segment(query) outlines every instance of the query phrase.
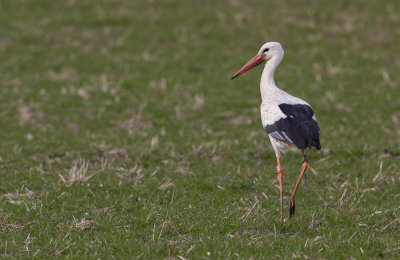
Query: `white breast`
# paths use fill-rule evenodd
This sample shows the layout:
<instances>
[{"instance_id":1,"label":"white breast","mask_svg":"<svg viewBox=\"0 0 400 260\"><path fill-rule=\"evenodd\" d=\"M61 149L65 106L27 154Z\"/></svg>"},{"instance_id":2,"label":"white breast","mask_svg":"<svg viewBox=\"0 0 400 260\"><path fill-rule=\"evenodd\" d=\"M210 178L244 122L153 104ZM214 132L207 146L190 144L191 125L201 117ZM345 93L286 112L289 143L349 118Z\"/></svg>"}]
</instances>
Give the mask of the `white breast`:
<instances>
[{"instance_id":1,"label":"white breast","mask_svg":"<svg viewBox=\"0 0 400 260\"><path fill-rule=\"evenodd\" d=\"M290 104L304 104L309 105L308 103L301 99L293 96L282 90L278 89L270 92L268 96L263 96L263 100L260 107L261 111L261 118L264 129L266 125L271 125L283 118L288 117L280 110L279 105L283 103Z\"/></svg>"},{"instance_id":2,"label":"white breast","mask_svg":"<svg viewBox=\"0 0 400 260\"><path fill-rule=\"evenodd\" d=\"M260 110L261 108L261 118L263 127L265 128L266 125L271 125L275 122L283 118L286 118L286 116L280 109L277 104L265 103L263 102L261 105Z\"/></svg>"}]
</instances>

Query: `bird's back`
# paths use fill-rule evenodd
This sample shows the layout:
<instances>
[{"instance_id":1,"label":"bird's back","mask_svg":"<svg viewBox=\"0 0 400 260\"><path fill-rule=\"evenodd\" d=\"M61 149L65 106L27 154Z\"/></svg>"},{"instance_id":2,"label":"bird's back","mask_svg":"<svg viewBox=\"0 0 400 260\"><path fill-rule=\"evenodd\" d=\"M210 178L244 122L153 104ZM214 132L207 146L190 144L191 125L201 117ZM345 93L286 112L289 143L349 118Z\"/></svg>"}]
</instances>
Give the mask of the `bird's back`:
<instances>
[{"instance_id":1,"label":"bird's back","mask_svg":"<svg viewBox=\"0 0 400 260\"><path fill-rule=\"evenodd\" d=\"M267 133L275 139L275 140L294 144L297 148L302 149L314 147L320 149L321 147L319 137L319 127L314 113L310 105L302 99L295 97L277 88L275 91L271 91L269 96L263 97L263 101L261 105L261 115L263 126Z\"/></svg>"}]
</instances>

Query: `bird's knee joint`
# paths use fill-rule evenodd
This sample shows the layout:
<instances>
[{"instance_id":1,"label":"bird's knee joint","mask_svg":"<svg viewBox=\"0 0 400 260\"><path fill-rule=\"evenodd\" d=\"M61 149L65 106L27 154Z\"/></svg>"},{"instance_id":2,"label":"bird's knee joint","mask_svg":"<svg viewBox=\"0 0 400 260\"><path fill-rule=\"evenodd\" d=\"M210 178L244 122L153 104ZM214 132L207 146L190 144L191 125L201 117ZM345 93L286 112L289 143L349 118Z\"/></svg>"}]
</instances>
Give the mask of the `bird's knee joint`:
<instances>
[{"instance_id":1,"label":"bird's knee joint","mask_svg":"<svg viewBox=\"0 0 400 260\"><path fill-rule=\"evenodd\" d=\"M304 170L307 169L308 165L308 161L304 161L302 165L302 169Z\"/></svg>"}]
</instances>

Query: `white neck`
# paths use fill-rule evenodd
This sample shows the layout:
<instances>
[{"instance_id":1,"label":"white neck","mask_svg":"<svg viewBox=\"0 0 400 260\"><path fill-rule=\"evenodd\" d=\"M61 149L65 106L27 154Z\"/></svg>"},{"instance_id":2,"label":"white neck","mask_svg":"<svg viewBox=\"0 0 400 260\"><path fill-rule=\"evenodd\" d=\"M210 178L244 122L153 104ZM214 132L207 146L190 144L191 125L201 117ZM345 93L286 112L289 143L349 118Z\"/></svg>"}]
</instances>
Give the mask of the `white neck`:
<instances>
[{"instance_id":1,"label":"white neck","mask_svg":"<svg viewBox=\"0 0 400 260\"><path fill-rule=\"evenodd\" d=\"M277 87L274 80L274 73L276 69L280 63L283 57L283 55L281 56L275 56L268 60L264 67L263 72L261 78L260 86L261 96L263 100L267 97L272 90L277 89Z\"/></svg>"}]
</instances>

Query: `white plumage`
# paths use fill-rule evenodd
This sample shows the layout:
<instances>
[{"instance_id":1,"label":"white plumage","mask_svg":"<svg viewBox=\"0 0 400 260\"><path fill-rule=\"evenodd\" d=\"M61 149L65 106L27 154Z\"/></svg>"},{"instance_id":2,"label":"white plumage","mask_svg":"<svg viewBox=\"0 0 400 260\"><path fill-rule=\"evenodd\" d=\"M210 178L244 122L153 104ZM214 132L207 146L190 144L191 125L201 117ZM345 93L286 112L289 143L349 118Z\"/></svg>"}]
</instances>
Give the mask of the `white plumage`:
<instances>
[{"instance_id":1,"label":"white plumage","mask_svg":"<svg viewBox=\"0 0 400 260\"><path fill-rule=\"evenodd\" d=\"M282 112L278 105L284 104L293 105L303 105L311 107L308 103L301 99L293 96L282 90L276 87L269 87L261 86L261 88L267 88L269 94L262 97L262 102L260 108L262 125L264 129L269 125L273 125L279 120L287 118L288 116ZM279 143L284 142L284 144L279 145L272 143L276 154L279 158L281 152L285 152L286 148L290 146L294 146L293 140L288 143L284 141L273 139ZM313 114L312 119L317 122L315 114ZM282 132L285 137L290 140L285 132ZM295 118L292 114L289 118ZM273 138L270 134L268 135Z\"/></svg>"},{"instance_id":2,"label":"white plumage","mask_svg":"<svg viewBox=\"0 0 400 260\"><path fill-rule=\"evenodd\" d=\"M283 203L282 187L283 173L280 161L280 155L288 146L294 146L302 151L303 159L302 170L290 198L290 217L294 214L295 208L295 202L294 198L299 184L303 175L307 168L308 160L303 149L314 147L321 149L319 137L319 127L317 123L316 117L310 105L302 99L295 97L280 89L276 85L274 79L274 73L284 56L284 52L279 42L268 42L261 47L257 55L238 71L234 74L233 79L265 61L267 61L262 74L260 86L262 101L260 108L262 124L264 129L268 133L271 143L276 155L278 164L277 169L280 186L281 216L280 221L283 222L283 213L282 215Z\"/></svg>"}]
</instances>

